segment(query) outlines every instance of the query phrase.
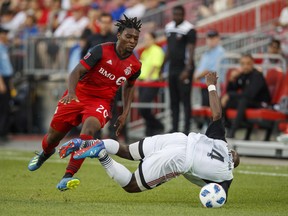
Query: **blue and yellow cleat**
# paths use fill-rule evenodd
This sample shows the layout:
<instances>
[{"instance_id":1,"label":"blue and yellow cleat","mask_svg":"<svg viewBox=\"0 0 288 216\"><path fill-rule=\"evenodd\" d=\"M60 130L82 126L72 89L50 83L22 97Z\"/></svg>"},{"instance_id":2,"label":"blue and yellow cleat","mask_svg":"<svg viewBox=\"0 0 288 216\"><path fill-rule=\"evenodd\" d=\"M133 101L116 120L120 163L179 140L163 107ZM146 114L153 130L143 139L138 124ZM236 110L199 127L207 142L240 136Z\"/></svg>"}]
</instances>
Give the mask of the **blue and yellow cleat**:
<instances>
[{"instance_id":1,"label":"blue and yellow cleat","mask_svg":"<svg viewBox=\"0 0 288 216\"><path fill-rule=\"evenodd\" d=\"M60 158L62 158L62 159L66 157L73 152L79 150L80 146L83 144L83 140L79 138L75 138L71 140L70 140L62 145L61 146L58 151L59 153Z\"/></svg>"},{"instance_id":2,"label":"blue and yellow cleat","mask_svg":"<svg viewBox=\"0 0 288 216\"><path fill-rule=\"evenodd\" d=\"M36 154L37 155L33 157L30 161L28 165L28 169L31 171L34 171L41 167L44 162L55 153L55 148L54 151L51 153L47 155L45 155L43 151L39 153L35 152Z\"/></svg>"},{"instance_id":3,"label":"blue and yellow cleat","mask_svg":"<svg viewBox=\"0 0 288 216\"><path fill-rule=\"evenodd\" d=\"M58 189L61 191L65 191L70 189L74 189L78 187L80 183L80 180L76 178L71 177L69 178L64 178L58 183L57 188Z\"/></svg>"},{"instance_id":4,"label":"blue and yellow cleat","mask_svg":"<svg viewBox=\"0 0 288 216\"><path fill-rule=\"evenodd\" d=\"M88 157L93 158L98 158L99 154L102 150L105 150L104 142L101 140L95 140L93 144L85 148L79 150L75 152L74 156L72 157L75 159L80 159Z\"/></svg>"}]
</instances>

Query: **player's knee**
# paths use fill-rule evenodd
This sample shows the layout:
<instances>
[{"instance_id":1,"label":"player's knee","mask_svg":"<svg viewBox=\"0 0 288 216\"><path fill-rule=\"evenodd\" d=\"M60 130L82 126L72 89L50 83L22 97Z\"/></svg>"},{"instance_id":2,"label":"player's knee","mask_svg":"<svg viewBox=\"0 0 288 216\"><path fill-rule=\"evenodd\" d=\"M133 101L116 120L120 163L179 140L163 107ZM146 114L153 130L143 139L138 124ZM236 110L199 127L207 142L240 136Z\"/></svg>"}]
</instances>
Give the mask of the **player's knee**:
<instances>
[{"instance_id":1,"label":"player's knee","mask_svg":"<svg viewBox=\"0 0 288 216\"><path fill-rule=\"evenodd\" d=\"M141 191L134 176L135 175L133 175L130 182L129 183L129 184L122 188L127 192L130 193L136 193L141 192Z\"/></svg>"},{"instance_id":2,"label":"player's knee","mask_svg":"<svg viewBox=\"0 0 288 216\"><path fill-rule=\"evenodd\" d=\"M65 135L65 133L58 132L54 130L49 130L48 134L47 135L47 140L48 144L54 144L60 142L61 140Z\"/></svg>"},{"instance_id":3,"label":"player's knee","mask_svg":"<svg viewBox=\"0 0 288 216\"><path fill-rule=\"evenodd\" d=\"M97 131L101 129L101 125L98 119L94 117L90 117L86 119L83 125L81 132L81 134L85 134L87 135L94 136Z\"/></svg>"}]
</instances>

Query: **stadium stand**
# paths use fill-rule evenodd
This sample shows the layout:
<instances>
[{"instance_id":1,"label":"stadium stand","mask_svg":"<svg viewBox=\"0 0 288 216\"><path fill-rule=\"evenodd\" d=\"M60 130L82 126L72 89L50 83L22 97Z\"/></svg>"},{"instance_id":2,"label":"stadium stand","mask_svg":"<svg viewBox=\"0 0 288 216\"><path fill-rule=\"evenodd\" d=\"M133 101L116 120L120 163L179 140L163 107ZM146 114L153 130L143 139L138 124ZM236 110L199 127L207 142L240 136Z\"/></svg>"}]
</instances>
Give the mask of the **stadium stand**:
<instances>
[{"instance_id":1,"label":"stadium stand","mask_svg":"<svg viewBox=\"0 0 288 216\"><path fill-rule=\"evenodd\" d=\"M29 93L25 100L30 104L27 108L29 114L25 116L28 123L27 133L37 132L35 122L39 119L43 119L54 111L48 109L49 104L45 104L44 109L34 108L45 101L45 97L54 96L50 99L56 101L63 89L65 78L68 72L67 68L70 52L72 47L79 42L79 38L53 37L45 31L45 27L53 32L60 23L64 20L65 16L71 15L70 9L73 5L59 6L60 1L51 1L59 4L57 5L47 5L46 1L38 1L41 3L37 7L29 7L28 1L12 0L10 5L1 5L1 24L8 23L15 18L17 14L33 13L34 8L38 15L41 14L38 21L40 29L39 36L31 37L26 39L21 50L12 45L10 51L13 63L17 69L15 72L15 82L21 86L23 82L28 83ZM178 4L183 4L188 11L187 14L189 20L194 23L199 33L196 54L196 62L205 50L205 35L201 34L212 26L218 30L223 36L222 44L227 51L232 52L237 56L240 53L246 52L255 53L265 53L271 37L277 37L284 41L283 47L288 40L287 34L277 32L272 24L278 18L281 11L285 4L285 0L269 0L265 1L239 0L234 0L232 6L219 13L213 13L205 19L197 14L197 8L203 4L203 0L183 0L177 1L160 1L156 8L149 8L143 19L143 32L154 30L158 36L158 42L165 50L165 40L163 40L163 26L166 24L167 20L171 20L171 11L172 7ZM138 130L143 122L133 107L148 106L156 109L157 117L161 118L164 122L169 120L170 113L167 111L168 104L166 83L160 84L164 88L160 91L159 99L153 104L139 104L136 97L132 107L131 117L128 126L131 135ZM267 82L273 95L273 101L271 106L280 103L286 93L281 90L278 80L281 76L285 76L286 82L282 80L282 86L287 86L286 66L281 66L282 74L275 68L268 71L266 76ZM275 129L278 124L287 121L287 115L278 110L266 109L261 111L249 112L249 116L254 117L257 113L257 118L250 118L256 123L266 122L270 131ZM52 56L47 60L46 67L41 66L37 50L37 46L42 40L52 45L50 51ZM198 117L206 122L211 113L209 108L199 107L196 100L192 113L193 118ZM112 8L111 1L80 1L76 1L89 9L91 3L97 3L100 9L104 11L108 11ZM48 18L51 11L58 16L57 22L53 23L53 29L50 22L45 24L45 17ZM227 71L236 66L234 59L231 63L219 65ZM62 60L57 65L53 64L53 51L57 51L57 58ZM197 88L204 87L194 83L194 92L197 92ZM58 84L50 84L54 87L48 87L47 81L53 81ZM137 51L141 52L141 41ZM140 85L149 85L149 83L137 83ZM267 131L265 140L270 136ZM11 40L17 34L13 32ZM12 10L8 13L2 12L6 10ZM233 111L231 111L230 117L233 118ZM261 60L257 64L263 66ZM195 93L192 98L195 100ZM53 50L53 45L57 50ZM223 89L223 83L220 89ZM45 109L50 110L47 113Z\"/></svg>"}]
</instances>

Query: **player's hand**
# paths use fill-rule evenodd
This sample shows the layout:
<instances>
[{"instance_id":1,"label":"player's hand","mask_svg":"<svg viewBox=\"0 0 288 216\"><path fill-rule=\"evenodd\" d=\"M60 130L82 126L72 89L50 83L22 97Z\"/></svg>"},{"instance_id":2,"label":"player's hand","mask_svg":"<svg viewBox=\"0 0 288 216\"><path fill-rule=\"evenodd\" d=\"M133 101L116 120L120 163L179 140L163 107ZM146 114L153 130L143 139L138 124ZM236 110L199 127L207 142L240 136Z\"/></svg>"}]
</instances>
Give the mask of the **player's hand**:
<instances>
[{"instance_id":1,"label":"player's hand","mask_svg":"<svg viewBox=\"0 0 288 216\"><path fill-rule=\"evenodd\" d=\"M184 82L186 81L184 80L188 80L189 82L189 75L190 75L188 71L186 70L185 70L180 74L179 79Z\"/></svg>"},{"instance_id":2,"label":"player's hand","mask_svg":"<svg viewBox=\"0 0 288 216\"><path fill-rule=\"evenodd\" d=\"M122 129L125 124L127 116L128 115L123 114L119 116L114 125L114 127L115 127L117 128L115 133L117 137L118 135L119 137L119 135Z\"/></svg>"},{"instance_id":3,"label":"player's hand","mask_svg":"<svg viewBox=\"0 0 288 216\"><path fill-rule=\"evenodd\" d=\"M75 95L77 94L73 94L69 93L58 101L62 102L60 103L64 103L64 105L68 104L72 101L75 100L73 101L80 102L78 99L79 98Z\"/></svg>"},{"instance_id":4,"label":"player's hand","mask_svg":"<svg viewBox=\"0 0 288 216\"><path fill-rule=\"evenodd\" d=\"M227 94L223 95L221 99L221 103L222 107L224 107L225 108L229 100L229 96L230 95Z\"/></svg>"},{"instance_id":5,"label":"player's hand","mask_svg":"<svg viewBox=\"0 0 288 216\"><path fill-rule=\"evenodd\" d=\"M208 72L205 77L206 77L206 82L207 86L212 85L216 85L217 83L217 78L218 80L217 73L215 72Z\"/></svg>"}]
</instances>

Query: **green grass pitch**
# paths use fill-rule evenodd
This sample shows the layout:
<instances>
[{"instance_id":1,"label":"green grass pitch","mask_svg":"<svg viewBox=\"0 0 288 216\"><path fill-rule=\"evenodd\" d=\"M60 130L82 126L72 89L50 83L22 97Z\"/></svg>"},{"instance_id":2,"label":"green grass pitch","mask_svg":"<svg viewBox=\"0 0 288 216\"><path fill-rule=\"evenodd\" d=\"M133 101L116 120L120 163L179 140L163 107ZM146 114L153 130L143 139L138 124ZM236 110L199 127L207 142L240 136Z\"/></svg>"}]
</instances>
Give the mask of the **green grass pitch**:
<instances>
[{"instance_id":1,"label":"green grass pitch","mask_svg":"<svg viewBox=\"0 0 288 216\"><path fill-rule=\"evenodd\" d=\"M66 216L75 215L79 216L112 215L140 215L213 215L223 215L227 216L232 215L262 216L267 215L288 215L288 166L271 166L242 164L234 171L234 180L231 187L229 195L229 201L222 208L216 209L207 209L201 206L198 196L200 188L190 183L182 177L173 180L153 190L147 191L142 193L132 194L127 193L108 177L103 169L97 159L86 159L81 169L76 176L80 178L81 182L80 186L74 190L64 192L60 192L56 189L56 185L62 176L68 161L68 159L61 160L56 154L49 160L38 170L34 172L28 171L27 165L33 153L29 152L0 150L0 216L30 216L35 215L48 216ZM115 157L116 160L124 164L132 171L136 169L138 162L124 160Z\"/></svg>"}]
</instances>

